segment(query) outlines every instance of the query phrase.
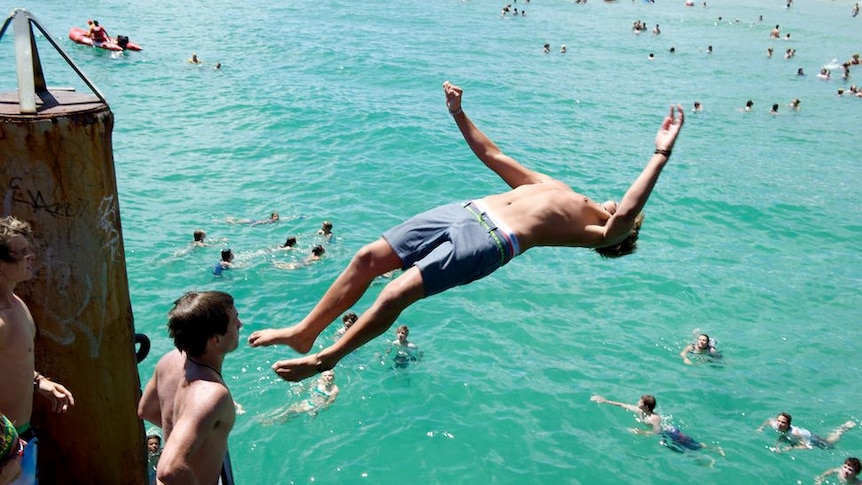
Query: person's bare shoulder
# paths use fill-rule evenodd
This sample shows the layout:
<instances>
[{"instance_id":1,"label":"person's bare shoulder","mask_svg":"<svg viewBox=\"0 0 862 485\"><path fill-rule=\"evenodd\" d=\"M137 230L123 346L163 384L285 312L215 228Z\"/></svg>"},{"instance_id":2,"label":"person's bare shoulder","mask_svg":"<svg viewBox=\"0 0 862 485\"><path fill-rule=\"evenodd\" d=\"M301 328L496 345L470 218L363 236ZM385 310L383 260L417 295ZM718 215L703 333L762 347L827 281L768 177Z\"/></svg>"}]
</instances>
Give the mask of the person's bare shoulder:
<instances>
[{"instance_id":1,"label":"person's bare shoulder","mask_svg":"<svg viewBox=\"0 0 862 485\"><path fill-rule=\"evenodd\" d=\"M228 428L232 427L236 414L234 401L228 389L223 382L216 380L198 379L188 383L184 392L176 396L175 409L175 422L186 420L197 423L211 423L206 426L212 429L219 428L226 424Z\"/></svg>"},{"instance_id":2,"label":"person's bare shoulder","mask_svg":"<svg viewBox=\"0 0 862 485\"><path fill-rule=\"evenodd\" d=\"M177 348L161 356L155 368L155 373L169 373L172 371L176 372L182 368L185 359L181 352Z\"/></svg>"},{"instance_id":3,"label":"person's bare shoulder","mask_svg":"<svg viewBox=\"0 0 862 485\"><path fill-rule=\"evenodd\" d=\"M656 413L654 413L647 417L646 421L655 428L659 428L661 425L661 416Z\"/></svg>"}]
</instances>

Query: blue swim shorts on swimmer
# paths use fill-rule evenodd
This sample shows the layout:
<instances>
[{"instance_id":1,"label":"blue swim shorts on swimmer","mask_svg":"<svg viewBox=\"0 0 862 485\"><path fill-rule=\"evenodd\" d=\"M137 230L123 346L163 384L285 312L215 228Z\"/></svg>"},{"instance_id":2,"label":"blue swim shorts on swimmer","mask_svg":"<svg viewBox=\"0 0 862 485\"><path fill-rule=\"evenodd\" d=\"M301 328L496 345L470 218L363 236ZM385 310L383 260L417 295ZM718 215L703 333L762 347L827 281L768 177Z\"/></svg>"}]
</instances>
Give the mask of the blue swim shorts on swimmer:
<instances>
[{"instance_id":1,"label":"blue swim shorts on swimmer","mask_svg":"<svg viewBox=\"0 0 862 485\"><path fill-rule=\"evenodd\" d=\"M661 432L662 444L674 451L682 452L686 449L691 450L698 450L704 448L704 445L685 434L675 427L671 426Z\"/></svg>"},{"instance_id":2,"label":"blue swim shorts on swimmer","mask_svg":"<svg viewBox=\"0 0 862 485\"><path fill-rule=\"evenodd\" d=\"M505 264L518 254L517 241L511 231L501 229L491 216L478 204L472 202L466 204L458 203L445 205L419 214L385 232L383 236L401 260L404 270L416 265L422 275L426 297L439 293L456 286L467 284L490 274Z\"/></svg>"}]
</instances>

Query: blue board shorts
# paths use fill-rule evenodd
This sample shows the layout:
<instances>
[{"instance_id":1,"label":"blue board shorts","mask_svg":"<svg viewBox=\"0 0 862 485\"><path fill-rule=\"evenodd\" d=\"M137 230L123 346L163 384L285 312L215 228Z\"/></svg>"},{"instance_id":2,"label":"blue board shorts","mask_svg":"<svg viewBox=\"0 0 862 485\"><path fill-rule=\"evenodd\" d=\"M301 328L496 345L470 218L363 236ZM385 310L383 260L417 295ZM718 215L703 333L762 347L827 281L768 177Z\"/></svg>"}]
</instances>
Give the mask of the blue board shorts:
<instances>
[{"instance_id":1,"label":"blue board shorts","mask_svg":"<svg viewBox=\"0 0 862 485\"><path fill-rule=\"evenodd\" d=\"M403 271L415 265L421 273L426 297L460 285L464 285L489 275L515 257L519 251L517 240L510 230L496 221L479 202L472 201L467 203L457 203L441 206L419 214L385 232L382 236L401 260Z\"/></svg>"},{"instance_id":2,"label":"blue board shorts","mask_svg":"<svg viewBox=\"0 0 862 485\"><path fill-rule=\"evenodd\" d=\"M21 463L22 471L21 475L15 480L10 483L10 485L35 485L38 483L37 472L38 439L33 436L27 441Z\"/></svg>"},{"instance_id":3,"label":"blue board shorts","mask_svg":"<svg viewBox=\"0 0 862 485\"><path fill-rule=\"evenodd\" d=\"M684 448L692 451L704 448L704 445L695 440L674 427L670 427L661 432L661 437L663 438L665 446L675 451L682 452Z\"/></svg>"}]
</instances>

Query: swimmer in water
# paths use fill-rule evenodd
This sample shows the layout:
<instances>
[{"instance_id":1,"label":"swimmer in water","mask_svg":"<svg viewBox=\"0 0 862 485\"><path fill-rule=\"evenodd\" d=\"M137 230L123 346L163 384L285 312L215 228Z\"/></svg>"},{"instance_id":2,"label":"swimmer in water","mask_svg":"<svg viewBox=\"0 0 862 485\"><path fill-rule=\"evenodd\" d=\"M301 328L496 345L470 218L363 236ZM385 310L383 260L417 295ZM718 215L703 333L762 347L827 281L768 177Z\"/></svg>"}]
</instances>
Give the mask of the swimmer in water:
<instances>
[{"instance_id":1,"label":"swimmer in water","mask_svg":"<svg viewBox=\"0 0 862 485\"><path fill-rule=\"evenodd\" d=\"M302 262L289 262L285 263L279 262L274 263L274 266L280 269L295 270L313 263L320 260L325 251L324 247L320 245L317 245L312 248L311 254Z\"/></svg>"},{"instance_id":2,"label":"swimmer in water","mask_svg":"<svg viewBox=\"0 0 862 485\"><path fill-rule=\"evenodd\" d=\"M318 230L317 234L321 236L326 240L330 240L333 234L332 232L333 224L331 221L324 221L321 226L321 229Z\"/></svg>"},{"instance_id":3,"label":"swimmer in water","mask_svg":"<svg viewBox=\"0 0 862 485\"><path fill-rule=\"evenodd\" d=\"M415 343L408 341L409 329L406 325L401 325L396 330L396 339L392 342L387 354L394 352L393 361L394 368L406 368L410 362L415 362L421 359L423 354L419 347Z\"/></svg>"},{"instance_id":4,"label":"swimmer in water","mask_svg":"<svg viewBox=\"0 0 862 485\"><path fill-rule=\"evenodd\" d=\"M663 445L673 450L681 453L687 450L694 451L708 448L705 444L699 442L690 437L671 424L662 421L661 416L654 411L658 401L651 395L643 395L635 405L609 400L599 395L594 395L589 400L601 404L607 404L623 408L636 414L639 422L649 427L649 429L635 428L628 429L633 433L644 435L657 435L661 437ZM723 449L715 448L720 455L724 456Z\"/></svg>"},{"instance_id":5,"label":"swimmer in water","mask_svg":"<svg viewBox=\"0 0 862 485\"><path fill-rule=\"evenodd\" d=\"M862 470L862 464L858 458L854 457L848 457L841 467L834 468L827 470L819 475L815 480L815 484L818 485L822 484L825 478L830 475L836 474L842 484L857 485L862 485L862 480L859 480L858 476Z\"/></svg>"},{"instance_id":6,"label":"swimmer in water","mask_svg":"<svg viewBox=\"0 0 862 485\"><path fill-rule=\"evenodd\" d=\"M156 480L157 467L162 451L161 445L163 440L159 434L151 434L147 436L147 451L148 463L147 467L148 473L149 483L153 484L157 483Z\"/></svg>"},{"instance_id":7,"label":"swimmer in water","mask_svg":"<svg viewBox=\"0 0 862 485\"><path fill-rule=\"evenodd\" d=\"M783 412L778 414L775 418L769 418L756 430L761 433L766 426L772 427L778 434L778 442L773 451L778 452L802 449L811 449L816 447L823 449L832 449L846 431L856 426L856 422L850 419L835 429L825 439L804 428L791 426L792 418L789 413Z\"/></svg>"},{"instance_id":8,"label":"swimmer in water","mask_svg":"<svg viewBox=\"0 0 862 485\"><path fill-rule=\"evenodd\" d=\"M776 25L772 30L769 37L777 39L780 38L780 26Z\"/></svg>"},{"instance_id":9,"label":"swimmer in water","mask_svg":"<svg viewBox=\"0 0 862 485\"><path fill-rule=\"evenodd\" d=\"M209 246L206 240L207 235L205 231L201 229L193 231L193 239L188 246L182 249L175 252L174 255L177 257L181 257L186 255L190 253L197 248L201 247L205 247ZM220 241L227 241L224 239Z\"/></svg>"},{"instance_id":10,"label":"swimmer in water","mask_svg":"<svg viewBox=\"0 0 862 485\"><path fill-rule=\"evenodd\" d=\"M234 254L230 248L226 248L221 251L221 258L219 262L215 264L212 270L213 274L217 276L221 276L224 271L234 268L233 259L234 261Z\"/></svg>"},{"instance_id":11,"label":"swimmer in water","mask_svg":"<svg viewBox=\"0 0 862 485\"><path fill-rule=\"evenodd\" d=\"M286 408L262 419L264 424L269 425L284 422L295 416L302 414L307 414L314 416L334 403L339 392L339 388L335 383L334 371L330 369L322 373L308 391L308 397L298 402L292 404Z\"/></svg>"},{"instance_id":12,"label":"swimmer in water","mask_svg":"<svg viewBox=\"0 0 862 485\"><path fill-rule=\"evenodd\" d=\"M295 249L295 246L297 242L297 238L294 236L289 236L285 241L285 242L280 248L280 249L287 250L291 250Z\"/></svg>"},{"instance_id":13,"label":"swimmer in water","mask_svg":"<svg viewBox=\"0 0 862 485\"><path fill-rule=\"evenodd\" d=\"M697 336L696 342L688 345L680 352L680 356L683 360L685 364L690 365L693 363L689 358L689 353L700 354L704 354L708 356L720 357L721 353L716 348L713 344L713 342L707 334L701 334Z\"/></svg>"},{"instance_id":14,"label":"swimmer in water","mask_svg":"<svg viewBox=\"0 0 862 485\"><path fill-rule=\"evenodd\" d=\"M200 229L194 231L193 236L193 245L200 247L207 246L205 240L206 236L206 232Z\"/></svg>"},{"instance_id":15,"label":"swimmer in water","mask_svg":"<svg viewBox=\"0 0 862 485\"><path fill-rule=\"evenodd\" d=\"M358 315L354 312L350 312L346 313L342 316L342 324L343 326L336 331L336 339L342 336L358 319Z\"/></svg>"},{"instance_id":16,"label":"swimmer in water","mask_svg":"<svg viewBox=\"0 0 862 485\"><path fill-rule=\"evenodd\" d=\"M237 219L232 217L228 217L226 222L233 224L260 225L263 224L270 224L278 222L280 219L279 213L277 211L273 211L268 219Z\"/></svg>"}]
</instances>

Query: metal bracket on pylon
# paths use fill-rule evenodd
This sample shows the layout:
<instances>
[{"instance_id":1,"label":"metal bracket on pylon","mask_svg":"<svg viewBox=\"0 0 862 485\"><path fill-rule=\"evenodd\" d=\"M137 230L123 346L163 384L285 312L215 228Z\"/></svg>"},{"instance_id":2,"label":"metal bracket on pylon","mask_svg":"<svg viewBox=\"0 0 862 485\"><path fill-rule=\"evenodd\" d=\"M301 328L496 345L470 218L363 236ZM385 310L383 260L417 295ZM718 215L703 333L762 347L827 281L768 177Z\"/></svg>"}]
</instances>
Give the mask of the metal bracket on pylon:
<instances>
[{"instance_id":1,"label":"metal bracket on pylon","mask_svg":"<svg viewBox=\"0 0 862 485\"><path fill-rule=\"evenodd\" d=\"M49 33L43 28L36 18L25 9L15 8L0 29L0 41L9 24L13 23L13 31L18 83L19 106L21 114L37 114L37 95L44 104L53 98L47 88L32 28L35 25L44 36L99 99L107 105L107 102L102 94L65 52Z\"/></svg>"}]
</instances>

